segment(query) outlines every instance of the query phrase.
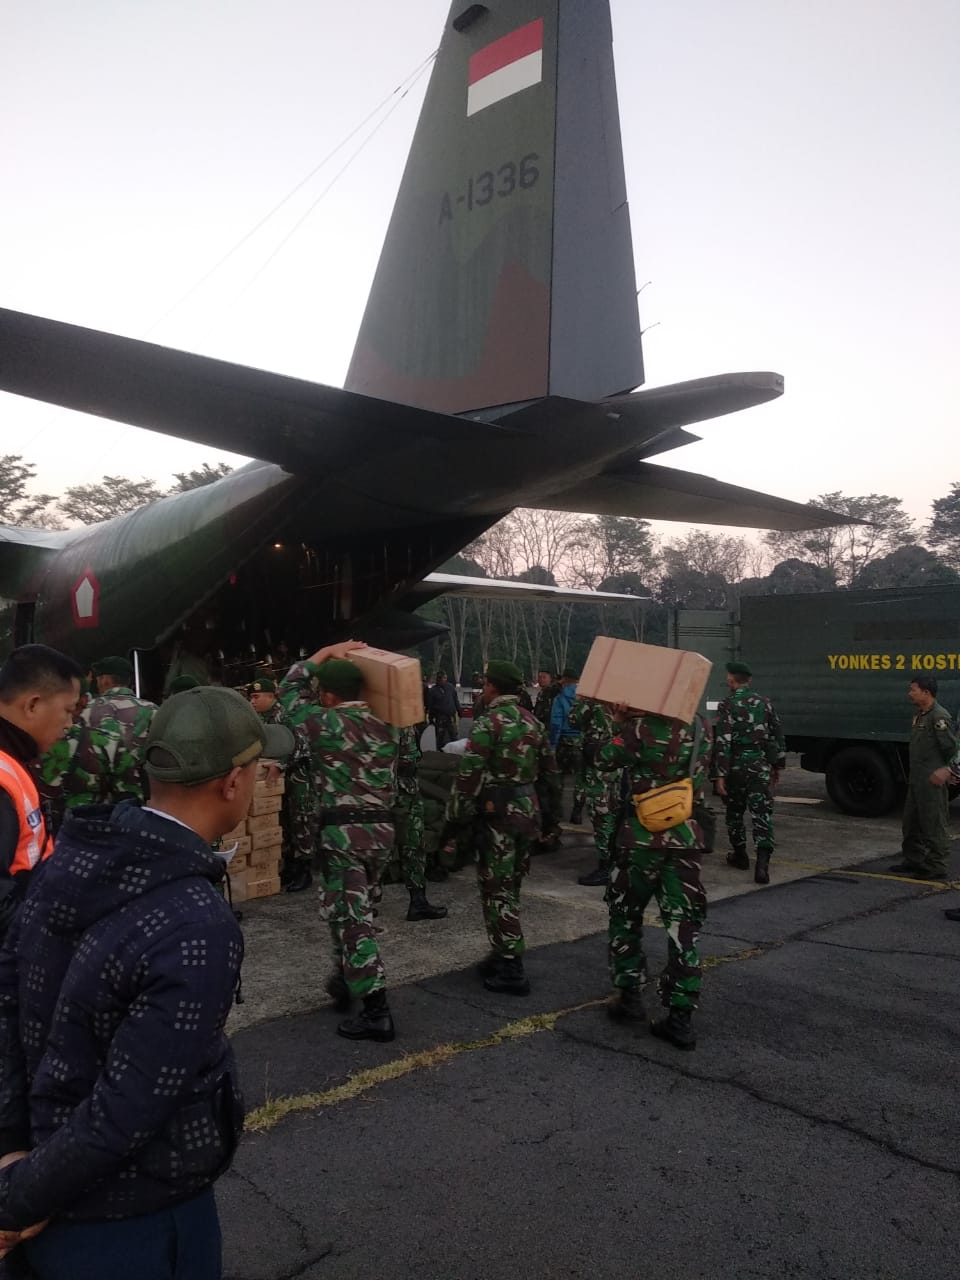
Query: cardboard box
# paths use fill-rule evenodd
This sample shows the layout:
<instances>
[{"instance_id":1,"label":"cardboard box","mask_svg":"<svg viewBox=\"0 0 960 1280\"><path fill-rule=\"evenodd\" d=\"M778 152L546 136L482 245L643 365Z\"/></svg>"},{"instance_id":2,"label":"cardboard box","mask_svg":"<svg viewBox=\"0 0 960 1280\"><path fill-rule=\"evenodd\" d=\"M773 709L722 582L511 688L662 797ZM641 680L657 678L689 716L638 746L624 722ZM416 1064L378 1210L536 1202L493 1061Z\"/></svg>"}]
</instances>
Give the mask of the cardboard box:
<instances>
[{"instance_id":1,"label":"cardboard box","mask_svg":"<svg viewBox=\"0 0 960 1280\"><path fill-rule=\"evenodd\" d=\"M268 814L279 814L282 803L282 797L280 793L274 792L268 794L260 795L254 794L248 813L250 817L262 816Z\"/></svg>"},{"instance_id":2,"label":"cardboard box","mask_svg":"<svg viewBox=\"0 0 960 1280\"><path fill-rule=\"evenodd\" d=\"M651 713L688 723L693 719L702 698L712 666L709 660L697 653L599 636L594 641L577 687L577 697L591 697L610 704L624 703L634 711Z\"/></svg>"},{"instance_id":3,"label":"cardboard box","mask_svg":"<svg viewBox=\"0 0 960 1280\"><path fill-rule=\"evenodd\" d=\"M279 814L276 810L265 814L251 814L246 820L246 835L252 835L276 827L279 831Z\"/></svg>"},{"instance_id":4,"label":"cardboard box","mask_svg":"<svg viewBox=\"0 0 960 1280\"><path fill-rule=\"evenodd\" d=\"M280 847L273 846L265 849L251 851L247 856L245 864L250 874L257 873L254 878L270 875L278 875L280 870Z\"/></svg>"},{"instance_id":5,"label":"cardboard box","mask_svg":"<svg viewBox=\"0 0 960 1280\"><path fill-rule=\"evenodd\" d=\"M421 666L419 660L370 647L347 655L361 671L364 679L363 697L377 717L392 725L400 728L418 724L425 720Z\"/></svg>"},{"instance_id":6,"label":"cardboard box","mask_svg":"<svg viewBox=\"0 0 960 1280\"><path fill-rule=\"evenodd\" d=\"M248 858L262 850L269 849L275 849L279 850L282 845L282 829L278 826L273 826L256 831L250 834L250 848Z\"/></svg>"},{"instance_id":7,"label":"cardboard box","mask_svg":"<svg viewBox=\"0 0 960 1280\"><path fill-rule=\"evenodd\" d=\"M280 892L280 880L278 875L263 875L248 870L243 876L231 877L231 889L234 902L241 902L271 896Z\"/></svg>"},{"instance_id":8,"label":"cardboard box","mask_svg":"<svg viewBox=\"0 0 960 1280\"><path fill-rule=\"evenodd\" d=\"M236 844L236 848L228 867L238 866L242 866L245 862L251 850L251 840L249 836L244 835L237 839L229 839L224 838L221 842L221 848L225 850L229 849L232 845Z\"/></svg>"},{"instance_id":9,"label":"cardboard box","mask_svg":"<svg viewBox=\"0 0 960 1280\"><path fill-rule=\"evenodd\" d=\"M282 773L275 777L268 777L268 769L261 763L259 767L254 792L255 796L266 795L282 795L285 790L285 780Z\"/></svg>"}]
</instances>

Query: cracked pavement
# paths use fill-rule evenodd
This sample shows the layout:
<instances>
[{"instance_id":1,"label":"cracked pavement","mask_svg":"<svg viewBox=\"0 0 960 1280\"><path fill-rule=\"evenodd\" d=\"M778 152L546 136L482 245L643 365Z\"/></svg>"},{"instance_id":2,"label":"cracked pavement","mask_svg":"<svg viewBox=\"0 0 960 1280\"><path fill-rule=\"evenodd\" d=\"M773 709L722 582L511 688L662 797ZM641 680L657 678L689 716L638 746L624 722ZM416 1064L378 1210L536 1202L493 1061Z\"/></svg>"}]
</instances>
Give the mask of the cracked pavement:
<instances>
[{"instance_id":1,"label":"cracked pavement","mask_svg":"<svg viewBox=\"0 0 960 1280\"><path fill-rule=\"evenodd\" d=\"M846 819L859 854L836 877L819 873L713 903L702 941L707 962L696 1052L682 1054L636 1027L613 1023L597 1003L607 992L603 938L594 921L584 936L534 947L527 959L533 990L527 999L488 994L465 964L425 973L390 991L399 1036L392 1045L354 1044L334 1036L337 1014L319 1006L244 1027L234 1037L250 1107L269 1097L323 1093L357 1073L414 1054L427 1054L403 1077L374 1083L353 1099L295 1112L243 1141L234 1170L218 1184L228 1280L356 1280L384 1274L395 1280L482 1280L649 1274L679 1280L761 1280L800 1277L822 1280L938 1280L955 1276L960 1237L956 1206L960 1160L955 1134L960 927L941 914L958 900L950 889L883 877L891 858L864 862L863 850L889 848L892 823ZM794 817L809 831L805 860L815 863L816 841L839 820L819 825L812 806ZM649 964L656 973L666 952L663 931L647 930ZM511 1034L491 1045L478 1044L509 1025ZM433 1066L429 1050L446 1047Z\"/></svg>"}]
</instances>

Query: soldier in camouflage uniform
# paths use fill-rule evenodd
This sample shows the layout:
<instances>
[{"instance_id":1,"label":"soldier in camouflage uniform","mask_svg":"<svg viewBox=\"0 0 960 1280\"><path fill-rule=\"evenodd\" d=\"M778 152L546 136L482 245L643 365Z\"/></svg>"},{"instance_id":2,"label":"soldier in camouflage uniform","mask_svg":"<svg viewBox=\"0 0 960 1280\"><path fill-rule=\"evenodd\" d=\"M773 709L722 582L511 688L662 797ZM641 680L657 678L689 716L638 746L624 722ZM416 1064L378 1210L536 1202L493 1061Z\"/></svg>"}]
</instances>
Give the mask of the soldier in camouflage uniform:
<instances>
[{"instance_id":1,"label":"soldier in camouflage uniform","mask_svg":"<svg viewBox=\"0 0 960 1280\"><path fill-rule=\"evenodd\" d=\"M419 743L420 729L416 726L399 729L399 745L396 818L396 841L402 875L410 896L406 920L413 921L444 918L448 913L448 908L431 904L427 898L425 887L426 858L423 802L418 775L418 767L422 754Z\"/></svg>"},{"instance_id":2,"label":"soldier in camouflage uniform","mask_svg":"<svg viewBox=\"0 0 960 1280\"><path fill-rule=\"evenodd\" d=\"M134 762L134 770L121 769L124 790L120 791L112 788L101 798L103 803L117 803L120 799L131 798L142 803L146 794L146 782L142 770L144 746L157 706L153 703L137 697L130 686L134 678L133 668L127 659L114 655L96 663L91 667L97 692L82 714L81 721L90 728L117 734Z\"/></svg>"},{"instance_id":3,"label":"soldier in camouflage uniform","mask_svg":"<svg viewBox=\"0 0 960 1280\"><path fill-rule=\"evenodd\" d=\"M340 1008L349 1009L351 998L362 997L364 1006L359 1016L340 1022L337 1033L351 1039L392 1040L396 1033L386 998L384 968L373 923L373 910L381 873L394 845L399 730L379 720L361 699L362 679L358 668L344 656L358 646L349 642L319 650L313 657L292 667L278 690L286 708L297 710L310 743L313 777L319 800L318 843L321 872L321 914L329 925L333 949L334 970L325 987ZM314 680L320 692L314 695Z\"/></svg>"},{"instance_id":4,"label":"soldier in camouflage uniform","mask_svg":"<svg viewBox=\"0 0 960 1280\"><path fill-rule=\"evenodd\" d=\"M691 776L696 727L653 714L631 718L625 708L616 709L616 736L598 751L598 766L611 772L625 770L630 787L615 845L610 880L605 897L609 910L608 950L611 979L617 995L609 1013L617 1020L644 1020L642 989L648 980L642 938L643 911L655 896L667 937L668 959L658 984L667 1015L651 1025L651 1032L683 1049L694 1049L696 1041L690 1021L700 992L702 971L697 945L700 928L706 916L706 897L701 878L702 829L695 816L707 782L710 751L710 728L700 716L700 740L692 774L695 798L694 817L667 830L654 832L643 826L629 797Z\"/></svg>"},{"instance_id":5,"label":"soldier in camouflage uniform","mask_svg":"<svg viewBox=\"0 0 960 1280\"><path fill-rule=\"evenodd\" d=\"M716 741L713 772L718 794L725 802L727 831L732 846L726 858L729 865L746 870L750 868L744 819L745 812L749 807L756 858L754 879L757 884L769 884L769 862L774 849L772 794L785 763L785 743L779 719L770 701L750 688L751 669L741 661L727 664L727 684L731 694L720 703L716 724Z\"/></svg>"},{"instance_id":6,"label":"soldier in camouflage uniform","mask_svg":"<svg viewBox=\"0 0 960 1280\"><path fill-rule=\"evenodd\" d=\"M582 734L583 776L583 788L587 810L592 823L599 864L596 869L578 877L578 883L587 886L607 885L613 854L613 850L620 814L620 775L598 768L597 761L600 751L613 738L613 725L611 713L607 707L594 699L578 698L570 715L570 724Z\"/></svg>"},{"instance_id":7,"label":"soldier in camouflage uniform","mask_svg":"<svg viewBox=\"0 0 960 1280\"><path fill-rule=\"evenodd\" d=\"M480 896L492 954L478 967L487 990L523 995L530 992L521 957L526 949L518 912L522 879L529 869L530 848L540 829L539 806L534 785L540 772L555 772L556 765L546 732L531 713L519 707L517 692L522 682L522 673L513 663L490 661L484 683L485 711L475 720L465 752L461 758L448 805L448 820L453 827L474 824Z\"/></svg>"},{"instance_id":8,"label":"soldier in camouflage uniform","mask_svg":"<svg viewBox=\"0 0 960 1280\"><path fill-rule=\"evenodd\" d=\"M948 826L949 797L946 788L934 779L938 771L948 770L957 750L958 738L951 715L936 699L938 684L935 676L916 676L910 683L908 695L916 713L913 718L909 748L909 779L902 821L902 859L889 870L921 879L946 879L950 837Z\"/></svg>"},{"instance_id":9,"label":"soldier in camouflage uniform","mask_svg":"<svg viewBox=\"0 0 960 1280\"><path fill-rule=\"evenodd\" d=\"M318 802L312 779L310 743L303 724L305 716L296 693L290 695L292 706L288 708L278 699L276 682L268 678L258 678L249 685L249 701L264 723L286 725L294 735L295 749L285 768L285 787L281 808L281 823L283 831L283 867L281 877L286 892L301 892L311 887L313 880L311 867L316 845Z\"/></svg>"},{"instance_id":10,"label":"soldier in camouflage uniform","mask_svg":"<svg viewBox=\"0 0 960 1280\"><path fill-rule=\"evenodd\" d=\"M68 809L85 805L114 804L124 799L142 800L142 786L139 761L127 748L119 732L106 721L98 728L92 728L79 718L40 760L40 776L44 798L47 803L48 830L55 835Z\"/></svg>"},{"instance_id":11,"label":"soldier in camouflage uniform","mask_svg":"<svg viewBox=\"0 0 960 1280\"><path fill-rule=\"evenodd\" d=\"M538 672L537 681L538 690L533 712L535 716L545 728L549 729L551 718L551 710L554 699L559 691L560 686L550 671L543 669Z\"/></svg>"}]
</instances>

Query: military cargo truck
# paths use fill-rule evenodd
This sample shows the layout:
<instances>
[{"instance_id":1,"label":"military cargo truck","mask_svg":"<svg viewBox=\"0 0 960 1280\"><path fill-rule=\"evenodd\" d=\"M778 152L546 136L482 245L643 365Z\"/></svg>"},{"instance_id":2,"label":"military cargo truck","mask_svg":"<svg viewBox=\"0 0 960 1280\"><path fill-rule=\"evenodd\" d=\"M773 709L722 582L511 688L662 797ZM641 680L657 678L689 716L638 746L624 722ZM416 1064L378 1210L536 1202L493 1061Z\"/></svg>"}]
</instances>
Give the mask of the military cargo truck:
<instances>
[{"instance_id":1,"label":"military cargo truck","mask_svg":"<svg viewBox=\"0 0 960 1280\"><path fill-rule=\"evenodd\" d=\"M893 808L902 797L907 775L907 750L912 712L906 693L911 678L925 674L938 678L938 700L956 717L960 708L960 586L838 592L743 598L738 612L676 609L671 619L670 644L702 653L715 663L706 697L708 709L726 694L724 663L736 658L747 662L754 672L753 686L772 699L781 717L789 750L800 752L803 769L825 773L829 797L844 811L863 816L877 816Z\"/></svg>"}]
</instances>

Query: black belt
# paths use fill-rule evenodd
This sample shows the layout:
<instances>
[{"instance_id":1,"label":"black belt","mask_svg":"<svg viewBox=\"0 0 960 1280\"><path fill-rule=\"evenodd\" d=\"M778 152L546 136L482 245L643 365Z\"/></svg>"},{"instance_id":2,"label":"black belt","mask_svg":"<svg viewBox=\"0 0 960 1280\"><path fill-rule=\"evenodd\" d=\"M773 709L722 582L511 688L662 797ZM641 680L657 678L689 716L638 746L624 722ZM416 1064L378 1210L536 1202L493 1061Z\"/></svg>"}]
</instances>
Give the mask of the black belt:
<instances>
[{"instance_id":1,"label":"black belt","mask_svg":"<svg viewBox=\"0 0 960 1280\"><path fill-rule=\"evenodd\" d=\"M320 826L336 826L373 823L393 825L394 820L393 811L383 808L340 807L328 809L321 809L319 817Z\"/></svg>"}]
</instances>

